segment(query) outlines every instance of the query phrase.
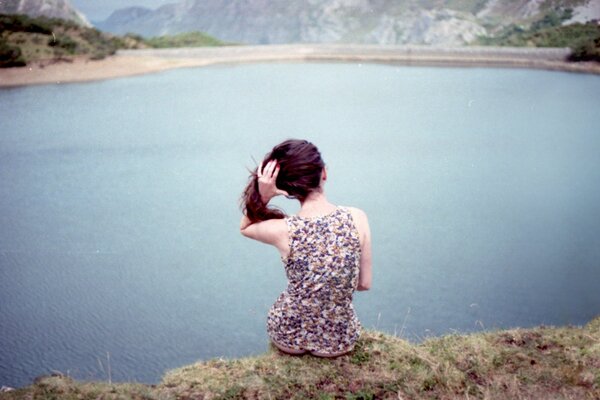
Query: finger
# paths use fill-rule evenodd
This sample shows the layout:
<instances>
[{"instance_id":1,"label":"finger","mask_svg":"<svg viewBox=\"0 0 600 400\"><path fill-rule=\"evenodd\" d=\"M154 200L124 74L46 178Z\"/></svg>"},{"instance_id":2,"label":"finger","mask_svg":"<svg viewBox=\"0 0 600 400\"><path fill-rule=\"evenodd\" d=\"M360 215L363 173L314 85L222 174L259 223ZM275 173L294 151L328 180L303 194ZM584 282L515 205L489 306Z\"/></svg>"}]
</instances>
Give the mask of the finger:
<instances>
[{"instance_id":1,"label":"finger","mask_svg":"<svg viewBox=\"0 0 600 400\"><path fill-rule=\"evenodd\" d=\"M272 160L272 167L271 165L272 172L271 176L274 178L275 178L277 174L278 164L277 160Z\"/></svg>"},{"instance_id":2,"label":"finger","mask_svg":"<svg viewBox=\"0 0 600 400\"><path fill-rule=\"evenodd\" d=\"M260 177L261 177L263 172L262 171L264 162L262 162L259 166L257 170L257 176Z\"/></svg>"},{"instance_id":3,"label":"finger","mask_svg":"<svg viewBox=\"0 0 600 400\"><path fill-rule=\"evenodd\" d=\"M271 178L273 175L274 170L276 161L274 160L272 160L268 162L266 167L264 171L263 172L267 177Z\"/></svg>"},{"instance_id":4,"label":"finger","mask_svg":"<svg viewBox=\"0 0 600 400\"><path fill-rule=\"evenodd\" d=\"M277 178L277 175L279 174L279 170L282 168L279 166L279 162L276 160L274 160L273 165L273 179Z\"/></svg>"}]
</instances>

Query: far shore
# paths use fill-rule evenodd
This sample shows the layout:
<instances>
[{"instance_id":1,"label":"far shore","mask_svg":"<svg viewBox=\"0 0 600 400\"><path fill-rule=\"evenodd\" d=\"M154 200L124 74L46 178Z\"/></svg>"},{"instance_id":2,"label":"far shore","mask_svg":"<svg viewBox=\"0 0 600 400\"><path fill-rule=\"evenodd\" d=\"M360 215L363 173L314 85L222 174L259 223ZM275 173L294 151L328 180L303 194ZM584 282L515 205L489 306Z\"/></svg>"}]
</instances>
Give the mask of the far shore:
<instances>
[{"instance_id":1,"label":"far shore","mask_svg":"<svg viewBox=\"0 0 600 400\"><path fill-rule=\"evenodd\" d=\"M391 46L335 44L294 44L288 45L236 46L193 48L122 50L113 56L94 61L81 58L63 61L45 61L34 63L25 67L0 69L0 87L14 87L28 85L94 81L152 73L178 68L198 67L219 64L228 64L274 62L332 62L379 63L416 66L489 67L529 68L584 73L600 74L600 63L590 62L570 62L564 61L571 50L564 48L518 48L496 47L459 47L447 48L427 46Z\"/></svg>"}]
</instances>

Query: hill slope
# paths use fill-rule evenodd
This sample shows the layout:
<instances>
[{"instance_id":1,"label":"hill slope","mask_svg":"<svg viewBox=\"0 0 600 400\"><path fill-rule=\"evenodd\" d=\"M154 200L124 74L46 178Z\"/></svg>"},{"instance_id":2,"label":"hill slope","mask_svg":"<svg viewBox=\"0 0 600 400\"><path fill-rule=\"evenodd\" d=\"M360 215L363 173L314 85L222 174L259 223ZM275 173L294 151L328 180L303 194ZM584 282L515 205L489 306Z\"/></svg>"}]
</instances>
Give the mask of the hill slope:
<instances>
[{"instance_id":1,"label":"hill slope","mask_svg":"<svg viewBox=\"0 0 600 400\"><path fill-rule=\"evenodd\" d=\"M199 363L168 372L159 385L93 383L82 383L60 375L38 378L32 386L1 394L0 399L58 398L77 399L117 399L122 398L145 399L305 399L445 399L468 398L503 399L600 399L600 318L596 318L583 328L572 327L519 329L464 335L455 335L429 339L416 346L402 339L373 331L364 332L355 348L350 354L333 359L323 359L310 356L286 356L273 349L260 356L234 360L217 359Z\"/></svg>"},{"instance_id":2,"label":"hill slope","mask_svg":"<svg viewBox=\"0 0 600 400\"><path fill-rule=\"evenodd\" d=\"M7 67L23 66L32 61L43 61L49 63L60 61L67 61L75 57L83 57L89 59L100 59L113 54L120 48L131 48L144 47L137 38L120 38L101 32L96 29L82 26L68 20L43 17L34 18L23 15L8 15L0 14L0 68Z\"/></svg>"},{"instance_id":3,"label":"hill slope","mask_svg":"<svg viewBox=\"0 0 600 400\"><path fill-rule=\"evenodd\" d=\"M130 49L176 47L198 47L221 46L226 44L217 39L199 32L192 32L173 36L157 37L146 40L136 35L117 36L102 32L94 28L83 27L71 21L44 17L34 18L23 15L8 15L0 14L0 68L25 66L27 63L36 62L47 65L60 61L71 61L75 58L92 59L100 59L113 54L119 49Z\"/></svg>"}]
</instances>

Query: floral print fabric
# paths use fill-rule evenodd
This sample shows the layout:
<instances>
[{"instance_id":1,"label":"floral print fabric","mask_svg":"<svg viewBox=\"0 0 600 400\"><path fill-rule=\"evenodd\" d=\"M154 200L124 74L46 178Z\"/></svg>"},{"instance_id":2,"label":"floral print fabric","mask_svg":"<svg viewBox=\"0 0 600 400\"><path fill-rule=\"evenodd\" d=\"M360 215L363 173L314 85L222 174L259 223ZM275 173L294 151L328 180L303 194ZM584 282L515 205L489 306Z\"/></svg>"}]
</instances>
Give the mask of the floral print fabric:
<instances>
[{"instance_id":1,"label":"floral print fabric","mask_svg":"<svg viewBox=\"0 0 600 400\"><path fill-rule=\"evenodd\" d=\"M293 216L286 218L289 235L290 255L283 260L288 280L288 287L278 298L269 311L267 322L268 335L277 343L291 349L314 351L326 354L342 353L351 350L359 335L360 325L352 305L352 297L358 281L360 258L360 246L359 235L349 210L339 207L333 212L324 216L308 218Z\"/></svg>"}]
</instances>

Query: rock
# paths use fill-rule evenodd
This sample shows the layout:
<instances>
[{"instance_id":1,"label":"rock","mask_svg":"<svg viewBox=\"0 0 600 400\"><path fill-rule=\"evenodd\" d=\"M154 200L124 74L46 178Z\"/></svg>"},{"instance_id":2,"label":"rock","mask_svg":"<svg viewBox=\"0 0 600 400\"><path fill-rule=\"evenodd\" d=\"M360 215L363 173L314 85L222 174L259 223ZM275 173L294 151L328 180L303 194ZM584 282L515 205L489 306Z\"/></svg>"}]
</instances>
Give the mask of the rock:
<instances>
[{"instance_id":1,"label":"rock","mask_svg":"<svg viewBox=\"0 0 600 400\"><path fill-rule=\"evenodd\" d=\"M77 10L70 4L68 0L4 0L0 2L0 13L7 14L24 14L33 17L38 17L43 16L53 18L59 18L73 21L80 25L87 27L92 26L83 13Z\"/></svg>"}]
</instances>

